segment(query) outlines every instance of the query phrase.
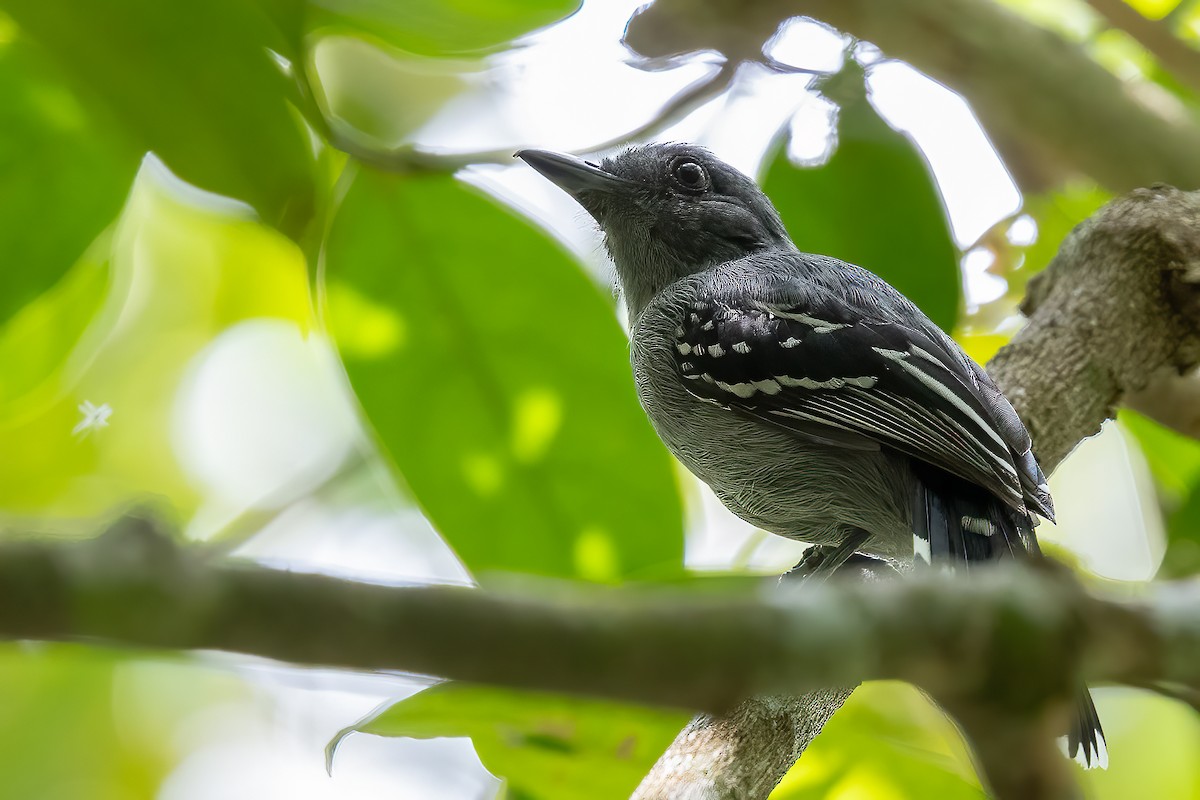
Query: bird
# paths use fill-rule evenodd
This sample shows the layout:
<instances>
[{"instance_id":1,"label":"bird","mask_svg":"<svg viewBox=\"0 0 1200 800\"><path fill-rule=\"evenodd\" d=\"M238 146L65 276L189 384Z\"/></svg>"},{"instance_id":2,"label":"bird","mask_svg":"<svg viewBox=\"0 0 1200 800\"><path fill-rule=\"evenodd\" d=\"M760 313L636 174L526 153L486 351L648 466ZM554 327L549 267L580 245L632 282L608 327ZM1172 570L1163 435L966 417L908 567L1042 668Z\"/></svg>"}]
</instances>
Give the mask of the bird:
<instances>
[{"instance_id":1,"label":"bird","mask_svg":"<svg viewBox=\"0 0 1200 800\"><path fill-rule=\"evenodd\" d=\"M668 450L736 515L765 531L811 544L820 557L808 561L826 575L857 555L968 570L1003 559L1041 557L1034 529L1038 516L1054 520L1053 502L1026 427L998 387L957 343L896 289L866 269L828 256L804 253L796 246L770 200L755 181L702 147L684 142L633 146L598 162L548 150L526 149L514 154L573 198L599 224L629 316L633 375L639 401ZM1081 686L1063 749L1085 767L1107 765L1105 738L1089 691Z\"/></svg>"}]
</instances>

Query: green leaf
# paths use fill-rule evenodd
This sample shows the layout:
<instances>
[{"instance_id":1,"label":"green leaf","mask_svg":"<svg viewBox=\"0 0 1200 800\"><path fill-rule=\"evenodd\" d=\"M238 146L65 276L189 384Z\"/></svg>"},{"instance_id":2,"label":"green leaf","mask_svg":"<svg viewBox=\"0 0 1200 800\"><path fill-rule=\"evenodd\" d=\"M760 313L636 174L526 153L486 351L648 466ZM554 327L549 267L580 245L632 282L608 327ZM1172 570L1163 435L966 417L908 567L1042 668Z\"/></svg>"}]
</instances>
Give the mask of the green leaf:
<instances>
[{"instance_id":1,"label":"green leaf","mask_svg":"<svg viewBox=\"0 0 1200 800\"><path fill-rule=\"evenodd\" d=\"M1166 520L1167 548L1160 571L1160 577L1179 578L1200 573L1200 442L1173 431L1137 413L1123 409L1120 414L1120 425L1136 437L1154 477Z\"/></svg>"},{"instance_id":2,"label":"green leaf","mask_svg":"<svg viewBox=\"0 0 1200 800\"><path fill-rule=\"evenodd\" d=\"M953 329L959 312L961 288L959 257L937 188L921 153L905 135L891 128L873 109L865 94L861 68L850 59L846 68L828 83L824 92L841 106L836 150L825 165L809 169L792 164L781 142L764 178L764 186L800 250L832 256L867 268L896 287L944 329Z\"/></svg>"},{"instance_id":3,"label":"green leaf","mask_svg":"<svg viewBox=\"0 0 1200 800\"><path fill-rule=\"evenodd\" d=\"M61 281L0 327L0 451L14 456L0 460L0 508L11 515L81 516L98 514L134 497L159 496L185 514L199 502L198 482L183 466L173 417L190 364L223 331L242 320L276 317L306 331L312 320L306 265L297 245L253 219L244 205L218 202L171 177L158 161L148 157L112 234L101 237ZM76 433L82 402L111 408L112 422L102 429Z\"/></svg>"},{"instance_id":4,"label":"green leaf","mask_svg":"<svg viewBox=\"0 0 1200 800\"><path fill-rule=\"evenodd\" d=\"M416 0L311 0L314 23L341 23L375 35L396 46L413 53L425 55L442 55L493 49L532 30L548 25L574 13L581 4L578 0Z\"/></svg>"},{"instance_id":5,"label":"green leaf","mask_svg":"<svg viewBox=\"0 0 1200 800\"><path fill-rule=\"evenodd\" d=\"M160 796L164 783L186 758L205 745L206 737L189 738L198 719L208 719L221 708L252 708L254 693L233 675L158 653L140 659L132 649L107 650L94 646L17 642L0 643L0 728L0 783L5 797L44 800L75 798L91 800L130 800Z\"/></svg>"},{"instance_id":6,"label":"green leaf","mask_svg":"<svg viewBox=\"0 0 1200 800\"><path fill-rule=\"evenodd\" d=\"M77 0L4 0L5 7L21 28L49 51L90 100L110 112L138 150L154 150L175 173L196 186L248 202L270 223L295 237L311 219L313 185L311 144L286 100L287 82L283 71L273 62L268 47L283 40L259 8L233 0L206 0L202 2L165 2L161 0L110 0L100 3Z\"/></svg>"},{"instance_id":7,"label":"green leaf","mask_svg":"<svg viewBox=\"0 0 1200 800\"><path fill-rule=\"evenodd\" d=\"M561 695L510 690L460 683L444 683L423 691L382 710L339 734L326 749L330 764L339 741L355 730L377 736L422 738L470 736L485 768L506 781L511 796L552 800L602 800L627 798L690 717L685 713Z\"/></svg>"},{"instance_id":8,"label":"green leaf","mask_svg":"<svg viewBox=\"0 0 1200 800\"><path fill-rule=\"evenodd\" d=\"M933 798L940 800L982 800L986 797L973 772L969 754L948 718L914 687L897 682L868 682L859 687L772 793L771 800L820 800L832 797Z\"/></svg>"},{"instance_id":9,"label":"green leaf","mask_svg":"<svg viewBox=\"0 0 1200 800\"><path fill-rule=\"evenodd\" d=\"M608 581L639 574L679 571L682 559L682 513L672 462L636 402L628 360L628 345L605 296L555 243L514 215L450 176L388 176L364 170L356 178L336 217L327 246L327 319L362 407L418 503L471 570L508 570Z\"/></svg>"},{"instance_id":10,"label":"green leaf","mask_svg":"<svg viewBox=\"0 0 1200 800\"><path fill-rule=\"evenodd\" d=\"M60 71L33 43L19 36L6 43L0 32L0 252L4 253L5 268L0 271L0 324L57 282L106 226L115 219L137 166L139 156L102 121L88 115L74 94L64 84ZM0 15L0 28L13 23Z\"/></svg>"}]
</instances>

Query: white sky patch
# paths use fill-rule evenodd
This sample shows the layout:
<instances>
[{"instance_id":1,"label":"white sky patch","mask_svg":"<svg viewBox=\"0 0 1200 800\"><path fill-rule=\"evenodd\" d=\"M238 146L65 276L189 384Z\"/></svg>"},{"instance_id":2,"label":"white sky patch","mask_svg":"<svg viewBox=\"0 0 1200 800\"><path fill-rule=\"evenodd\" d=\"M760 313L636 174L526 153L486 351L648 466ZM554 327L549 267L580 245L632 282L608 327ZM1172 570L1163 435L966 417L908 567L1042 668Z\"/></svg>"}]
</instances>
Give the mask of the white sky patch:
<instances>
[{"instance_id":1,"label":"white sky patch","mask_svg":"<svg viewBox=\"0 0 1200 800\"><path fill-rule=\"evenodd\" d=\"M334 355L326 342L314 333L306 337L295 323L278 319L254 319L229 327L195 357L177 394L172 423L172 441L180 462L191 479L213 500L232 508L274 508L314 490L339 467L359 435L356 417L344 393Z\"/></svg>"},{"instance_id":2,"label":"white sky patch","mask_svg":"<svg viewBox=\"0 0 1200 800\"><path fill-rule=\"evenodd\" d=\"M707 53L680 59L677 65L658 71L640 70L631 64L636 59L620 40L630 15L644 3L639 0L612 0L586 3L577 13L560 23L523 39L521 45L488 61L492 79L449 101L415 136L416 141L449 151L491 150L503 146L535 146L550 149L579 150L616 137L637 126L655 114L670 97L718 68L719 57Z\"/></svg>"},{"instance_id":3,"label":"white sky patch","mask_svg":"<svg viewBox=\"0 0 1200 800\"><path fill-rule=\"evenodd\" d=\"M1043 523L1037 529L1039 538L1066 547L1079 557L1087 569L1105 578L1128 581L1146 581L1153 578L1162 560L1166 545L1164 525L1148 466L1139 448L1120 427L1110 421L1105 423L1100 433L1081 442L1053 473L1050 484L1056 507L1057 524Z\"/></svg>"},{"instance_id":4,"label":"white sky patch","mask_svg":"<svg viewBox=\"0 0 1200 800\"><path fill-rule=\"evenodd\" d=\"M846 43L845 37L832 28L808 18L795 18L784 23L773 39L763 48L771 57L787 65L802 69L834 73L842 67Z\"/></svg>"},{"instance_id":5,"label":"white sky patch","mask_svg":"<svg viewBox=\"0 0 1200 800\"><path fill-rule=\"evenodd\" d=\"M832 154L833 135L837 117L837 105L817 96L811 96L812 100L801 105L792 118L789 131L788 155L791 160L801 166L816 166L827 160Z\"/></svg>"},{"instance_id":6,"label":"white sky patch","mask_svg":"<svg viewBox=\"0 0 1200 800\"><path fill-rule=\"evenodd\" d=\"M981 306L999 299L1007 292L1007 281L987 271L994 262L994 254L983 248L975 248L966 253L961 262L961 271L963 276L965 293L970 312L974 312Z\"/></svg>"},{"instance_id":7,"label":"white sky patch","mask_svg":"<svg viewBox=\"0 0 1200 800\"><path fill-rule=\"evenodd\" d=\"M970 245L998 221L1019 210L1021 202L1020 193L966 102L957 94L904 63L886 60L871 68L868 80L873 104L889 122L913 136L930 164L946 205L953 233L960 246Z\"/></svg>"},{"instance_id":8,"label":"white sky patch","mask_svg":"<svg viewBox=\"0 0 1200 800\"><path fill-rule=\"evenodd\" d=\"M1033 217L1027 214L1022 214L1014 219L1006 233L1007 238L1010 243L1017 246L1030 246L1037 240L1038 232L1038 226Z\"/></svg>"},{"instance_id":9,"label":"white sky patch","mask_svg":"<svg viewBox=\"0 0 1200 800\"><path fill-rule=\"evenodd\" d=\"M756 65L742 65L731 89L721 101L712 103L704 109L712 115L706 119L688 120L664 131L658 140L694 141L711 149L718 157L752 177L759 172L766 151L780 130L789 124L790 118L801 108L821 101L807 90L813 79L809 74L781 74ZM704 126L694 132L690 130L697 121Z\"/></svg>"}]
</instances>

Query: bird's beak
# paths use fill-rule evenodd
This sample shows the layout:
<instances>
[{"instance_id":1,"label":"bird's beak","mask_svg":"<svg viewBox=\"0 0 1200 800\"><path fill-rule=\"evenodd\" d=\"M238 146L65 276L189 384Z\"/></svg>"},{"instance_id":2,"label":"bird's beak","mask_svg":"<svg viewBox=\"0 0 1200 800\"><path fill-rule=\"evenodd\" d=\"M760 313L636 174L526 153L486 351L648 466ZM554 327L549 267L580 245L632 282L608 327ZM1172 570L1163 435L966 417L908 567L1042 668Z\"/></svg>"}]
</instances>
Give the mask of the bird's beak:
<instances>
[{"instance_id":1,"label":"bird's beak","mask_svg":"<svg viewBox=\"0 0 1200 800\"><path fill-rule=\"evenodd\" d=\"M596 192L611 193L630 186L631 182L608 172L593 164L571 155L536 149L525 149L515 153L515 157L520 158L577 200L582 192Z\"/></svg>"}]
</instances>

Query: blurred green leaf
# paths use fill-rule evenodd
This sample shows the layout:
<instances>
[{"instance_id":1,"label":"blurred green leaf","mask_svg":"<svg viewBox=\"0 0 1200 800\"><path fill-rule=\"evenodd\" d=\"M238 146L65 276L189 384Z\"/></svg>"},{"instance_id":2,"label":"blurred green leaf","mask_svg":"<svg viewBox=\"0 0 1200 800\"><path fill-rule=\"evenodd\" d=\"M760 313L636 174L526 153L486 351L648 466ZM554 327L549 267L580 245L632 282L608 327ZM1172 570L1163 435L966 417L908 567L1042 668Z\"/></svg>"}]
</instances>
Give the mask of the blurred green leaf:
<instances>
[{"instance_id":1,"label":"blurred green leaf","mask_svg":"<svg viewBox=\"0 0 1200 800\"><path fill-rule=\"evenodd\" d=\"M352 129L350 135L361 136L369 147L386 149L407 138L432 118L452 98L461 95L483 69L482 63L475 60L421 57L353 36L329 35L311 43L311 60L317 80L313 81L314 96L323 115Z\"/></svg>"},{"instance_id":2,"label":"blurred green leaf","mask_svg":"<svg viewBox=\"0 0 1200 800\"><path fill-rule=\"evenodd\" d=\"M34 44L19 36L5 43L0 35L0 221L0 252L4 253L5 265L0 274L0 323L56 283L117 214L137 168L138 156L104 121L88 115L73 93L65 87L58 69ZM0 14L0 25L13 24Z\"/></svg>"},{"instance_id":3,"label":"blurred green leaf","mask_svg":"<svg viewBox=\"0 0 1200 800\"><path fill-rule=\"evenodd\" d=\"M280 317L305 330L311 321L306 266L297 245L253 219L245 205L216 201L179 181L151 157L136 178L126 206L111 234L103 237L59 283L0 327L0 452L19 453L21 458L0 459L0 510L14 514L90 515L104 512L114 504L151 493L167 499L183 512L198 503L197 487L181 465L172 418L190 362L224 329L245 318ZM83 401L112 408L111 425L84 435L75 433Z\"/></svg>"},{"instance_id":4,"label":"blurred green leaf","mask_svg":"<svg viewBox=\"0 0 1200 800\"><path fill-rule=\"evenodd\" d=\"M1025 249L1025 262L1021 271L1027 278L1046 268L1057 253L1064 239L1077 225L1089 217L1111 199L1112 195L1089 183L1074 183L1054 193L1025 197L1023 211L1033 219L1037 226L1036 241Z\"/></svg>"},{"instance_id":5,"label":"blurred green leaf","mask_svg":"<svg viewBox=\"0 0 1200 800\"><path fill-rule=\"evenodd\" d=\"M486 769L506 781L510 796L542 800L625 800L689 719L686 713L561 695L510 690L460 683L443 683L423 691L382 710L337 735L326 751L331 762L337 746L346 734L356 731L375 735L413 738L470 737Z\"/></svg>"},{"instance_id":6,"label":"blurred green leaf","mask_svg":"<svg viewBox=\"0 0 1200 800\"><path fill-rule=\"evenodd\" d=\"M771 796L771 800L824 800L829 797L896 798L952 800L983 800L986 796L975 777L970 758L958 734L946 716L913 686L896 682L869 682L859 687L808 748L801 760L790 770Z\"/></svg>"},{"instance_id":7,"label":"blurred green leaf","mask_svg":"<svg viewBox=\"0 0 1200 800\"><path fill-rule=\"evenodd\" d=\"M449 176L394 177L364 170L358 174L334 221L327 248L327 317L353 387L368 417L418 502L471 570L505 570L608 580L640 574L679 571L682 559L681 503L672 464L636 402L625 340L607 299L560 247L513 214Z\"/></svg>"},{"instance_id":8,"label":"blurred green leaf","mask_svg":"<svg viewBox=\"0 0 1200 800\"><path fill-rule=\"evenodd\" d=\"M400 48L420 55L444 55L492 49L530 31L550 24L574 13L580 5L580 0L422 0L403 0L397 3L386 0L310 0L314 24L341 23L375 35Z\"/></svg>"},{"instance_id":9,"label":"blurred green leaf","mask_svg":"<svg viewBox=\"0 0 1200 800\"><path fill-rule=\"evenodd\" d=\"M1150 692L1114 687L1093 691L1104 726L1110 760L1108 769L1077 770L1084 795L1091 800L1127 800L1131 798L1160 798L1174 800L1197 800L1200 796L1200 772L1195 768L1200 761L1200 722L1195 711L1186 705Z\"/></svg>"},{"instance_id":10,"label":"blurred green leaf","mask_svg":"<svg viewBox=\"0 0 1200 800\"><path fill-rule=\"evenodd\" d=\"M1193 576L1200 573L1200 482L1193 487L1185 500L1168 515L1167 522L1168 545L1158 577L1167 578L1179 578Z\"/></svg>"},{"instance_id":11,"label":"blurred green leaf","mask_svg":"<svg viewBox=\"0 0 1200 800\"><path fill-rule=\"evenodd\" d=\"M259 8L236 0L206 0L202 2L165 2L161 0L111 0L101 3L66 0L3 0L3 4L21 29L43 45L90 99L109 111L139 150L154 150L174 172L196 186L248 202L257 209L265 221L296 237L310 220L313 202L312 153L308 136L287 103L287 81L282 69L273 61L267 48L283 39Z\"/></svg>"},{"instance_id":12,"label":"blurred green leaf","mask_svg":"<svg viewBox=\"0 0 1200 800\"><path fill-rule=\"evenodd\" d=\"M764 185L800 250L832 256L865 267L895 286L944 329L952 330L959 314L961 279L958 267L959 254L951 234L942 201L925 160L910 139L892 128L877 114L866 97L861 67L849 59L846 68L825 85L825 94L841 105L836 150L826 164L813 168L798 167L789 160L782 141L767 171Z\"/></svg>"},{"instance_id":13,"label":"blurred green leaf","mask_svg":"<svg viewBox=\"0 0 1200 800\"><path fill-rule=\"evenodd\" d=\"M1183 502L1195 486L1200 483L1200 442L1173 431L1134 411L1122 408L1119 418L1120 425L1132 434L1141 447L1157 484L1168 500L1177 503Z\"/></svg>"},{"instance_id":14,"label":"blurred green leaf","mask_svg":"<svg viewBox=\"0 0 1200 800\"><path fill-rule=\"evenodd\" d=\"M1164 17L1179 5L1179 0L1126 0L1127 3L1138 11L1143 15L1151 19L1160 19Z\"/></svg>"},{"instance_id":15,"label":"blurred green leaf","mask_svg":"<svg viewBox=\"0 0 1200 800\"><path fill-rule=\"evenodd\" d=\"M1180 578L1200 573L1200 442L1173 431L1135 412L1123 409L1119 418L1121 426L1132 434L1139 444L1155 480L1166 521L1167 545L1159 575L1164 578Z\"/></svg>"},{"instance_id":16,"label":"blurred green leaf","mask_svg":"<svg viewBox=\"0 0 1200 800\"><path fill-rule=\"evenodd\" d=\"M0 328L0 421L8 421L36 414L57 399L62 386L64 364L100 307L108 289L108 263L89 256L75 265L59 283L22 309ZM101 245L96 252L105 250Z\"/></svg>"},{"instance_id":17,"label":"blurred green leaf","mask_svg":"<svg viewBox=\"0 0 1200 800\"><path fill-rule=\"evenodd\" d=\"M0 647L0 731L0 784L6 797L31 799L85 797L89 800L124 800L153 797L178 756L168 739L145 737L116 704L115 675L126 658L109 652L74 646L47 646L34 649L7 643Z\"/></svg>"},{"instance_id":18,"label":"blurred green leaf","mask_svg":"<svg viewBox=\"0 0 1200 800\"><path fill-rule=\"evenodd\" d=\"M1059 34L1069 41L1082 42L1092 37L1101 23L1101 17L1083 0L1057 0L1051 3L1044 0L1000 0L1001 4L1039 26Z\"/></svg>"}]
</instances>

